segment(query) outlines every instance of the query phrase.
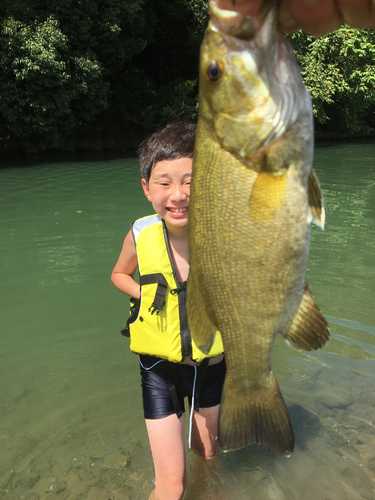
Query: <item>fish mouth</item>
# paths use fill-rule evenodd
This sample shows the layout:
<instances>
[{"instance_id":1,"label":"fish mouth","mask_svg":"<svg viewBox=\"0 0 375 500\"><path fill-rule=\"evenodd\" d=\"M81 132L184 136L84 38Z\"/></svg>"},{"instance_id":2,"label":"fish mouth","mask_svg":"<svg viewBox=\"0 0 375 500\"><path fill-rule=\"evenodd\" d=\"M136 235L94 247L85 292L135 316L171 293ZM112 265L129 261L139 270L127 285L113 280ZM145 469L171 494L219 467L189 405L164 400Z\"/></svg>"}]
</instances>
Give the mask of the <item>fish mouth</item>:
<instances>
[{"instance_id":1,"label":"fish mouth","mask_svg":"<svg viewBox=\"0 0 375 500\"><path fill-rule=\"evenodd\" d=\"M236 11L221 9L217 6L216 0L210 0L209 4L210 22L217 30L227 35L232 36L241 40L252 40L259 29L262 26L264 18L270 7L270 2L265 1L259 16L250 16L241 14Z\"/></svg>"},{"instance_id":2,"label":"fish mouth","mask_svg":"<svg viewBox=\"0 0 375 500\"><path fill-rule=\"evenodd\" d=\"M188 211L188 207L175 208L167 207L167 211L174 213L183 213Z\"/></svg>"}]
</instances>

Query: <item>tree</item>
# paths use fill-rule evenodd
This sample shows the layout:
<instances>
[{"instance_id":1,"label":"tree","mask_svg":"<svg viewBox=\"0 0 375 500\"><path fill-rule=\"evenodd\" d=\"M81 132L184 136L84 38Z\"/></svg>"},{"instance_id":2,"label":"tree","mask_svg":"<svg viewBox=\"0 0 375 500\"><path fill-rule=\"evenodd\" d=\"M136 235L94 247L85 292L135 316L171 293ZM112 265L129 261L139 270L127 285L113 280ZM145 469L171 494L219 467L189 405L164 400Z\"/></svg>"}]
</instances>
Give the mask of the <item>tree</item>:
<instances>
[{"instance_id":1,"label":"tree","mask_svg":"<svg viewBox=\"0 0 375 500\"><path fill-rule=\"evenodd\" d=\"M68 37L62 33L56 20L51 16L43 22L27 25L10 17L2 23L1 52L0 66L1 70L0 89L0 112L7 122L9 129L18 136L29 136L30 132L42 134L52 144L58 144L61 138L72 130L80 120L88 120L97 112L106 108L108 96L108 85L103 85L101 80L103 69L94 56L73 56L69 54ZM84 96L84 106L77 105Z\"/></svg>"},{"instance_id":2,"label":"tree","mask_svg":"<svg viewBox=\"0 0 375 500\"><path fill-rule=\"evenodd\" d=\"M62 2L55 0L38 0L31 3L25 0L6 1L0 7L0 113L9 130L17 136L28 137L33 134L40 134L52 145L61 144L67 135L78 125L92 119L108 107L111 97L111 81L122 68L131 62L133 56L144 49L152 35L153 14L142 8L147 0L66 0Z\"/></svg>"},{"instance_id":3,"label":"tree","mask_svg":"<svg viewBox=\"0 0 375 500\"><path fill-rule=\"evenodd\" d=\"M113 120L126 126L136 123L139 129L148 130L175 120L196 120L198 109L198 82L199 48L207 22L207 0L175 0L172 5L169 0L48 0L3 0L0 4L0 124L13 134L20 137L43 137L49 145L63 144L67 136L83 124L95 120ZM315 117L319 126L350 134L375 126L375 34L374 30L362 31L344 26L334 32L316 40L301 31L289 36L295 51L304 81L312 96Z\"/></svg>"},{"instance_id":4,"label":"tree","mask_svg":"<svg viewBox=\"0 0 375 500\"><path fill-rule=\"evenodd\" d=\"M314 113L319 123L329 125L342 132L351 134L368 129L372 125L375 106L375 30L356 30L345 25L335 31L316 39L300 31L288 36L294 48L304 82L312 97Z\"/></svg>"},{"instance_id":5,"label":"tree","mask_svg":"<svg viewBox=\"0 0 375 500\"><path fill-rule=\"evenodd\" d=\"M170 0L151 0L149 8L154 10L155 22L152 38L145 49L133 58L130 66L125 68L118 74L114 83L114 98L117 105L127 119L141 124L147 128L152 129L158 126L162 126L171 121L182 120L196 121L198 110L198 98L199 48L207 21L207 0L174 0L172 9Z\"/></svg>"}]
</instances>

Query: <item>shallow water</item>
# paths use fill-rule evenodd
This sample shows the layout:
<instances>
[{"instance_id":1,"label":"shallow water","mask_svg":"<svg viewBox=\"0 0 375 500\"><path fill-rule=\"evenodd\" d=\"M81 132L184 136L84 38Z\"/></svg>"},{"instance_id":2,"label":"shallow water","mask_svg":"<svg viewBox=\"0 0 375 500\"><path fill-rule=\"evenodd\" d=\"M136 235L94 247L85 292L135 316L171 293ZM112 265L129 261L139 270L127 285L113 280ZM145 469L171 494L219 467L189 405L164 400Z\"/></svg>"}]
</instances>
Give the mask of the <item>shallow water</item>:
<instances>
[{"instance_id":1,"label":"shallow water","mask_svg":"<svg viewBox=\"0 0 375 500\"><path fill-rule=\"evenodd\" d=\"M0 367L1 386L0 409L0 498L9 500L76 499L145 500L153 487L153 467L143 420L137 358L128 350L128 341L118 333L126 321L128 300L110 284L110 273L120 251L123 238L133 220L152 211L141 190L137 159L133 158L73 156L69 157L8 163L0 171L1 284ZM221 455L217 460L204 462L188 451L189 482L185 500L301 500L342 500L373 499L375 495L375 293L374 289L375 267L375 146L367 142L346 145L326 144L316 147L315 166L323 188L327 215L326 229L313 228L307 280L331 327L332 339L324 351L301 353L289 348L280 337L275 344L273 366L289 409L296 437L296 448L291 458L275 456L256 446Z\"/></svg>"}]
</instances>

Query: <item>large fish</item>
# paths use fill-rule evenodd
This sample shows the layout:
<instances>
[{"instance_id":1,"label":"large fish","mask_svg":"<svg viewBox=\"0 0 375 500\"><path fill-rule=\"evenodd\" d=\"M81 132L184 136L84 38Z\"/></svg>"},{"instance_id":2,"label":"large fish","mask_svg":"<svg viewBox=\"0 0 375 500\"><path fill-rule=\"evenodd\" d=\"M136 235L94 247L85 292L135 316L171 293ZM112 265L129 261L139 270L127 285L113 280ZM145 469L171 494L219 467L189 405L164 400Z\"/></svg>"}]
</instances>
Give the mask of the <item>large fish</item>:
<instances>
[{"instance_id":1,"label":"large fish","mask_svg":"<svg viewBox=\"0 0 375 500\"><path fill-rule=\"evenodd\" d=\"M313 152L313 124L311 100L303 84L291 47L277 28L277 2L268 2L268 12L261 18L246 17L231 11L220 10L211 0L209 24L201 46L199 118L193 165L193 174L189 207L189 231L190 267L187 304L188 319L193 338L203 351L208 352L218 329L223 337L227 368L219 418L219 441L225 451L256 442L273 452L289 454L293 451L294 439L288 412L271 367L272 346L278 332L297 349L307 350L321 348L328 341L329 329L304 280L308 257L311 220L324 226L324 208L318 180L312 168Z\"/></svg>"}]
</instances>

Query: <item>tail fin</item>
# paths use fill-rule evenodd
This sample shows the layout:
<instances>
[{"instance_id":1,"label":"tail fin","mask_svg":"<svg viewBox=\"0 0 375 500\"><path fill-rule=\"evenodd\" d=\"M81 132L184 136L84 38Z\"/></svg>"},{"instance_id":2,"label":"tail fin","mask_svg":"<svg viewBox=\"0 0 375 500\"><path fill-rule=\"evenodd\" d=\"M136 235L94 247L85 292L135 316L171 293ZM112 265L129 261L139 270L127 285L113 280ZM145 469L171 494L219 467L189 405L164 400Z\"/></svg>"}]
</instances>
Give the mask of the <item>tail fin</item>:
<instances>
[{"instance_id":1,"label":"tail fin","mask_svg":"<svg viewBox=\"0 0 375 500\"><path fill-rule=\"evenodd\" d=\"M231 380L227 377L224 386L220 409L219 426L219 443L224 451L234 450L256 442L274 453L290 455L294 448L294 436L288 412L276 380L271 371L267 387L261 387L256 390L250 390L242 394L238 394L238 389L231 386Z\"/></svg>"}]
</instances>

